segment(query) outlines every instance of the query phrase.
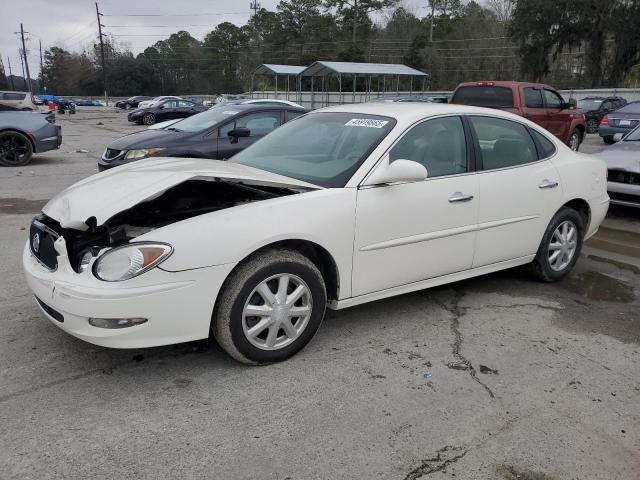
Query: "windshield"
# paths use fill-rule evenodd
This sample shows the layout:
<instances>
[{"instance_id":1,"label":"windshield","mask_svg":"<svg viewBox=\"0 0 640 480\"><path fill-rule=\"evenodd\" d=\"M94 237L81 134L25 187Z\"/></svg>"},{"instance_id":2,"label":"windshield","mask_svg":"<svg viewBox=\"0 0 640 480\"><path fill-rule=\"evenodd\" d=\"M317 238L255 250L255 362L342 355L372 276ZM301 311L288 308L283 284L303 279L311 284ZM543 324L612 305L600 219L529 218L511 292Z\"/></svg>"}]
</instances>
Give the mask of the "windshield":
<instances>
[{"instance_id":1,"label":"windshield","mask_svg":"<svg viewBox=\"0 0 640 480\"><path fill-rule=\"evenodd\" d=\"M640 141L640 124L639 126L632 130L624 139L624 141Z\"/></svg>"},{"instance_id":2,"label":"windshield","mask_svg":"<svg viewBox=\"0 0 640 480\"><path fill-rule=\"evenodd\" d=\"M582 99L584 100L579 100L577 103L577 108L583 110L587 111L594 110L598 110L603 101L603 99Z\"/></svg>"},{"instance_id":3,"label":"windshield","mask_svg":"<svg viewBox=\"0 0 640 480\"><path fill-rule=\"evenodd\" d=\"M234 156L230 161L294 178L325 187L343 187L370 153L390 131L396 123L394 119L388 117L355 113L317 112L300 117L283 125L248 148Z\"/></svg>"},{"instance_id":4,"label":"windshield","mask_svg":"<svg viewBox=\"0 0 640 480\"><path fill-rule=\"evenodd\" d=\"M173 124L171 129L182 131L195 133L207 130L239 113L239 110L234 110L228 106L224 108L220 106L218 107L214 107L204 112L191 116Z\"/></svg>"}]
</instances>

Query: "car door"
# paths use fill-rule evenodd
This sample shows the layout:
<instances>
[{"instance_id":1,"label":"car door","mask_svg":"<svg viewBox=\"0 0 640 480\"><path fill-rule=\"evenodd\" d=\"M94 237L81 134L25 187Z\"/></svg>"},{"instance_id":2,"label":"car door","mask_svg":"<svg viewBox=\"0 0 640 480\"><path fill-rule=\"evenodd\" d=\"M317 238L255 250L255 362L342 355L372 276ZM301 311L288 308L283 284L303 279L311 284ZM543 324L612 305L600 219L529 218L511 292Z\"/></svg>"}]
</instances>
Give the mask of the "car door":
<instances>
[{"instance_id":1,"label":"car door","mask_svg":"<svg viewBox=\"0 0 640 480\"><path fill-rule=\"evenodd\" d=\"M524 117L544 128L547 128L548 120L547 111L544 104L542 88L536 87L526 87L522 89L523 93L523 104L522 109Z\"/></svg>"},{"instance_id":2,"label":"car door","mask_svg":"<svg viewBox=\"0 0 640 480\"><path fill-rule=\"evenodd\" d=\"M478 164L479 204L478 229L473 268L520 258L535 254L547 225L561 203L562 197L562 188L559 175L549 158L556 152L554 144L542 134L516 121L488 116L470 116L469 121L474 131L479 153Z\"/></svg>"},{"instance_id":3,"label":"car door","mask_svg":"<svg viewBox=\"0 0 640 480\"><path fill-rule=\"evenodd\" d=\"M173 100L167 100L161 103L156 107L157 112L156 117L160 120L166 120L180 118L176 116L177 108L177 101Z\"/></svg>"},{"instance_id":4,"label":"car door","mask_svg":"<svg viewBox=\"0 0 640 480\"><path fill-rule=\"evenodd\" d=\"M177 101L176 118L185 118L199 112L196 110L196 106L193 102L182 100Z\"/></svg>"},{"instance_id":5,"label":"car door","mask_svg":"<svg viewBox=\"0 0 640 480\"><path fill-rule=\"evenodd\" d=\"M251 113L237 118L232 122L226 124L219 128L218 143L218 158L223 159L227 159L231 157L278 127L281 123L281 112L276 109L272 110ZM237 138L237 142L228 136L229 131L239 128L245 128L249 129L250 133L249 137L241 137Z\"/></svg>"},{"instance_id":6,"label":"car door","mask_svg":"<svg viewBox=\"0 0 640 480\"><path fill-rule=\"evenodd\" d=\"M547 122L546 129L566 143L568 140L570 134L569 129L571 125L570 111L566 109L563 109L564 101L558 93L548 88L544 88L543 92L547 114Z\"/></svg>"},{"instance_id":7,"label":"car door","mask_svg":"<svg viewBox=\"0 0 640 480\"><path fill-rule=\"evenodd\" d=\"M472 264L478 208L478 183L472 168L472 152L470 140L465 134L465 126L460 116L446 116L423 121L410 128L394 145L383 162L405 159L419 162L425 166L429 174L427 179L419 182L360 187L357 197L352 284L353 295L361 295L468 269Z\"/></svg>"}]
</instances>

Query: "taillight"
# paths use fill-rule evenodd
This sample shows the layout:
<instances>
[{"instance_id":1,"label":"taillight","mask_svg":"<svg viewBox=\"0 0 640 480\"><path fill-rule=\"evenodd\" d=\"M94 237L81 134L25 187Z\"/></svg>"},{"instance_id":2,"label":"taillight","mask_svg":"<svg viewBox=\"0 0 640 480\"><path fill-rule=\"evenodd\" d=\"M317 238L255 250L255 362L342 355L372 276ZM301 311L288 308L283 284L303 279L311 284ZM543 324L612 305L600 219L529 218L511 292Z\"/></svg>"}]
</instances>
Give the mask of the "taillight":
<instances>
[{"instance_id":1,"label":"taillight","mask_svg":"<svg viewBox=\"0 0 640 480\"><path fill-rule=\"evenodd\" d=\"M600 123L600 125L609 125L609 120L607 115L605 115L602 119Z\"/></svg>"},{"instance_id":2,"label":"taillight","mask_svg":"<svg viewBox=\"0 0 640 480\"><path fill-rule=\"evenodd\" d=\"M31 95L31 101L33 105L36 105L36 100L35 96Z\"/></svg>"}]
</instances>

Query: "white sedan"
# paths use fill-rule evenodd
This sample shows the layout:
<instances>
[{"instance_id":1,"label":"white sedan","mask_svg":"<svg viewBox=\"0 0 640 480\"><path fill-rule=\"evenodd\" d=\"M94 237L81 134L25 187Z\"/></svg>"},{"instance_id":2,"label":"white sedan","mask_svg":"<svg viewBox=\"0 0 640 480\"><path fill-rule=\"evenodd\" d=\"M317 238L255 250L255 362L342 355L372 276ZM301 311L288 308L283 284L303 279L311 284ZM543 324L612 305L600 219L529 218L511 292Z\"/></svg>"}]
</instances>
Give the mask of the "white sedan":
<instances>
[{"instance_id":1,"label":"white sedan","mask_svg":"<svg viewBox=\"0 0 640 480\"><path fill-rule=\"evenodd\" d=\"M574 152L540 127L518 116L494 110L446 104L372 103L329 108L298 117L225 162L199 159L151 158L91 176L55 196L32 223L23 258L27 280L44 314L58 327L90 343L117 348L149 347L207 338L211 333L231 356L244 363L266 363L287 359L309 342L319 327L327 308L338 309L526 264L543 281L560 281L577 262L583 241L596 232L608 209L606 169L602 160Z\"/></svg>"}]
</instances>

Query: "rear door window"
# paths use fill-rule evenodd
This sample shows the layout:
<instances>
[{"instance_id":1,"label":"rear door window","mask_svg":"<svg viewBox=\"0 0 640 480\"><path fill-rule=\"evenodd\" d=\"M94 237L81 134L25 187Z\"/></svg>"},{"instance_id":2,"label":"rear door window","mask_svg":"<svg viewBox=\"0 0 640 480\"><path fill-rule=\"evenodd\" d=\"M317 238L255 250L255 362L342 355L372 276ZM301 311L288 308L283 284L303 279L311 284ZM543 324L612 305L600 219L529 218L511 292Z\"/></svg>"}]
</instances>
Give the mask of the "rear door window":
<instances>
[{"instance_id":1,"label":"rear door window","mask_svg":"<svg viewBox=\"0 0 640 480\"><path fill-rule=\"evenodd\" d=\"M513 95L512 88L491 86L463 86L458 89L454 95L451 103L477 106L506 108L513 107Z\"/></svg>"},{"instance_id":2,"label":"rear door window","mask_svg":"<svg viewBox=\"0 0 640 480\"><path fill-rule=\"evenodd\" d=\"M537 161L538 156L535 144L526 127L522 124L500 118L492 117L470 116L470 121L476 133L481 152L482 170L490 170L518 166Z\"/></svg>"},{"instance_id":3,"label":"rear door window","mask_svg":"<svg viewBox=\"0 0 640 480\"><path fill-rule=\"evenodd\" d=\"M556 151L555 145L547 138L545 136L533 129L529 129L531 133L538 145L539 149L539 158L542 159L547 158L553 155Z\"/></svg>"},{"instance_id":4,"label":"rear door window","mask_svg":"<svg viewBox=\"0 0 640 480\"><path fill-rule=\"evenodd\" d=\"M2 95L2 100L17 101L25 100L26 94L20 93L14 93L8 92L10 93L3 93Z\"/></svg>"},{"instance_id":5,"label":"rear door window","mask_svg":"<svg viewBox=\"0 0 640 480\"><path fill-rule=\"evenodd\" d=\"M544 108L544 105L542 95L542 91L538 88L528 87L524 89L525 106L529 108Z\"/></svg>"}]
</instances>

